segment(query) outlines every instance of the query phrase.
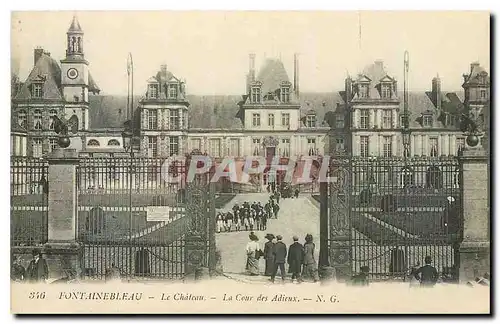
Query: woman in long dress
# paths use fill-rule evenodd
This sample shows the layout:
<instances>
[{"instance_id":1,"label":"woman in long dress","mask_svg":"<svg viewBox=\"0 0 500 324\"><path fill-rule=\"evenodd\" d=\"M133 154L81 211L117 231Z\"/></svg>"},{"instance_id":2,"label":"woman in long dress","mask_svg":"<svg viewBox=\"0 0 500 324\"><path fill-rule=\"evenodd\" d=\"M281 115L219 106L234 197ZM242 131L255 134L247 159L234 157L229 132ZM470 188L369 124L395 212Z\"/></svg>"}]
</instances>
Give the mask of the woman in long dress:
<instances>
[{"instance_id":1,"label":"woman in long dress","mask_svg":"<svg viewBox=\"0 0 500 324\"><path fill-rule=\"evenodd\" d=\"M246 265L246 269L251 276L259 275L259 263L258 261L262 252L258 243L258 237L252 231L249 236L250 242L249 241L246 247L247 260Z\"/></svg>"},{"instance_id":2,"label":"woman in long dress","mask_svg":"<svg viewBox=\"0 0 500 324\"><path fill-rule=\"evenodd\" d=\"M219 213L217 217L216 228L217 226L217 233L220 233L224 225L224 221L221 214Z\"/></svg>"}]
</instances>

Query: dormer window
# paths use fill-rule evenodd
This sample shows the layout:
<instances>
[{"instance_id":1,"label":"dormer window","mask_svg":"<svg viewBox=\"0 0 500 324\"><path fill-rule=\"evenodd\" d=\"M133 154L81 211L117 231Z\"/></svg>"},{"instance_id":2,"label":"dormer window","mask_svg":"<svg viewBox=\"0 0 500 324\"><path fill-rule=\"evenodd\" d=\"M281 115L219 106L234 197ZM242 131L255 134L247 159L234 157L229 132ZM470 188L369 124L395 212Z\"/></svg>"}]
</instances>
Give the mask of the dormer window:
<instances>
[{"instance_id":1,"label":"dormer window","mask_svg":"<svg viewBox=\"0 0 500 324\"><path fill-rule=\"evenodd\" d=\"M337 129L341 129L345 127L345 122L344 115L342 114L337 114L336 119L336 127Z\"/></svg>"},{"instance_id":2,"label":"dormer window","mask_svg":"<svg viewBox=\"0 0 500 324\"><path fill-rule=\"evenodd\" d=\"M253 87L252 86L251 93L251 102L254 103L260 103L261 99L261 88L257 86Z\"/></svg>"},{"instance_id":3,"label":"dormer window","mask_svg":"<svg viewBox=\"0 0 500 324\"><path fill-rule=\"evenodd\" d=\"M308 114L306 117L306 127L310 127L311 128L316 126L316 115L314 114Z\"/></svg>"},{"instance_id":4,"label":"dormer window","mask_svg":"<svg viewBox=\"0 0 500 324\"><path fill-rule=\"evenodd\" d=\"M168 98L171 99L176 99L178 95L178 85L176 84L170 84L168 87Z\"/></svg>"},{"instance_id":5,"label":"dormer window","mask_svg":"<svg viewBox=\"0 0 500 324\"><path fill-rule=\"evenodd\" d=\"M359 85L359 97L362 98L368 98L369 96L369 88L367 83L363 83Z\"/></svg>"},{"instance_id":6,"label":"dormer window","mask_svg":"<svg viewBox=\"0 0 500 324\"><path fill-rule=\"evenodd\" d=\"M433 123L433 117L430 115L424 115L423 118L423 126L426 127L432 127Z\"/></svg>"},{"instance_id":7,"label":"dormer window","mask_svg":"<svg viewBox=\"0 0 500 324\"><path fill-rule=\"evenodd\" d=\"M32 86L32 97L35 98L43 98L42 83L33 83Z\"/></svg>"},{"instance_id":8,"label":"dormer window","mask_svg":"<svg viewBox=\"0 0 500 324\"><path fill-rule=\"evenodd\" d=\"M391 85L386 83L381 85L381 98L391 98Z\"/></svg>"},{"instance_id":9,"label":"dormer window","mask_svg":"<svg viewBox=\"0 0 500 324\"><path fill-rule=\"evenodd\" d=\"M158 98L158 84L149 84L148 89L148 98L154 99Z\"/></svg>"},{"instance_id":10,"label":"dormer window","mask_svg":"<svg viewBox=\"0 0 500 324\"><path fill-rule=\"evenodd\" d=\"M286 103L288 103L290 100L290 85L288 82L281 84L281 102Z\"/></svg>"}]
</instances>

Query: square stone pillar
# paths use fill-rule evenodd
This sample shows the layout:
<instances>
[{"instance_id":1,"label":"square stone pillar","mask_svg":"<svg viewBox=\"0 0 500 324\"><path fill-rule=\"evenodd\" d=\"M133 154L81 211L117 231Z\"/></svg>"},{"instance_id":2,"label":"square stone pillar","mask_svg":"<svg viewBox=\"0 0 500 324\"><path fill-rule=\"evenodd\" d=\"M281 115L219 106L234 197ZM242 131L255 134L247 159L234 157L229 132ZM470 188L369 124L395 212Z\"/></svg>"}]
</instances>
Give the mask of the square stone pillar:
<instances>
[{"instance_id":1,"label":"square stone pillar","mask_svg":"<svg viewBox=\"0 0 500 324\"><path fill-rule=\"evenodd\" d=\"M465 149L460 159L462 170L461 188L463 212L463 240L460 246L460 264L459 275L460 282L465 282L472 281L477 277L483 276L486 272L490 273L490 241L489 230L490 222L488 164L488 158L484 150L480 147L474 147Z\"/></svg>"},{"instance_id":2,"label":"square stone pillar","mask_svg":"<svg viewBox=\"0 0 500 324\"><path fill-rule=\"evenodd\" d=\"M53 150L52 154L48 158L49 165L48 220L48 241L44 247L45 256L49 267L49 278L53 279L57 279L70 276L78 276L81 272L81 256L82 250L80 245L77 241L77 230L78 196L76 182L76 168L79 162L77 150L73 149L64 149L58 148Z\"/></svg>"}]
</instances>

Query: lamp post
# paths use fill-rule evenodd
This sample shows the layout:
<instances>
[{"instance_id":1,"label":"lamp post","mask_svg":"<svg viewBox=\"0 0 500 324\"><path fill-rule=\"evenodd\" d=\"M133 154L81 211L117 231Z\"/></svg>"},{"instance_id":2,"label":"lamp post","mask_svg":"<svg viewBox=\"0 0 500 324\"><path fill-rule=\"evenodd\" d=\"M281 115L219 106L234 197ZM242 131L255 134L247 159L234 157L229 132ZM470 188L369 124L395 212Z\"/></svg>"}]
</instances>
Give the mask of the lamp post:
<instances>
[{"instance_id":1,"label":"lamp post","mask_svg":"<svg viewBox=\"0 0 500 324\"><path fill-rule=\"evenodd\" d=\"M132 225L133 219L132 206L133 176L134 140L133 103L133 63L132 54L130 52L127 59L127 72L128 80L127 112L128 120L124 124L124 130L122 133L123 146L126 152L130 152L129 167L129 179L128 183L129 195L129 257L130 266L129 269L132 270L132 262L133 258L132 253ZM129 278L131 278L132 273L130 272Z\"/></svg>"}]
</instances>

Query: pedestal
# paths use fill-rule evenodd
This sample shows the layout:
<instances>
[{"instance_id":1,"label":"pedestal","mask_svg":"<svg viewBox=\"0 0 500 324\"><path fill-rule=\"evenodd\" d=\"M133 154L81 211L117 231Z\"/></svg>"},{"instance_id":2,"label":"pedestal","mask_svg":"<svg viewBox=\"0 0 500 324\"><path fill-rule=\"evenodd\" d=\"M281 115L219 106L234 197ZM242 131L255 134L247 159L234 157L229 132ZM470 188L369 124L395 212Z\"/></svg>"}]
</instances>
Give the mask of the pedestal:
<instances>
[{"instance_id":1,"label":"pedestal","mask_svg":"<svg viewBox=\"0 0 500 324\"><path fill-rule=\"evenodd\" d=\"M463 174L461 183L463 214L463 240L459 248L460 258L459 279L461 283L472 281L486 273L490 273L490 238L489 234L490 226L490 222L488 164L488 158L484 150L480 147L475 147L464 150L460 160Z\"/></svg>"},{"instance_id":2,"label":"pedestal","mask_svg":"<svg viewBox=\"0 0 500 324\"><path fill-rule=\"evenodd\" d=\"M196 235L192 235L187 237L185 241L185 271L186 277L188 281L196 280L198 275L198 280L203 272L200 269L206 266L206 241L200 236Z\"/></svg>"}]
</instances>

